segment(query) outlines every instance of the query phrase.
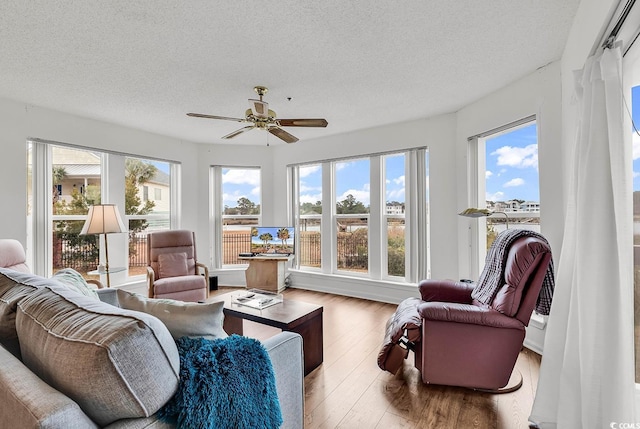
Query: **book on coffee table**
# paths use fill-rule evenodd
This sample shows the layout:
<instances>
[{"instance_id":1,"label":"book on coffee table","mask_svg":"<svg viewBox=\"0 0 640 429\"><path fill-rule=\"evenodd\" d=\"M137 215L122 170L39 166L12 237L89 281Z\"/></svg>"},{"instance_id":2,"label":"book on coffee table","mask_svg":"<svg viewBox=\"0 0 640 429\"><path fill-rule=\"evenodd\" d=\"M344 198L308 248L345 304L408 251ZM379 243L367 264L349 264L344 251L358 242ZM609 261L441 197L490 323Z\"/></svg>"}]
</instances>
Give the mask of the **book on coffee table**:
<instances>
[{"instance_id":1,"label":"book on coffee table","mask_svg":"<svg viewBox=\"0 0 640 429\"><path fill-rule=\"evenodd\" d=\"M282 294L278 294L258 289L249 289L244 291L232 294L232 302L236 304L242 305L258 309L263 309L282 302L283 299Z\"/></svg>"}]
</instances>

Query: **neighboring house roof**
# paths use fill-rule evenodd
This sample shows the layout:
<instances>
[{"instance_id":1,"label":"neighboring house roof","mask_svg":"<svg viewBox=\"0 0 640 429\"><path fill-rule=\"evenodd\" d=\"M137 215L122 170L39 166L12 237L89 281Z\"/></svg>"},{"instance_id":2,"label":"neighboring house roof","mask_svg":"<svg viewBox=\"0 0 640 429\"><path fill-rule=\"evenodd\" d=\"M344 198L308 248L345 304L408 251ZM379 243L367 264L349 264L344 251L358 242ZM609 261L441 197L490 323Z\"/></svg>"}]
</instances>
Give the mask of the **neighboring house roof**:
<instances>
[{"instance_id":1,"label":"neighboring house roof","mask_svg":"<svg viewBox=\"0 0 640 429\"><path fill-rule=\"evenodd\" d=\"M64 168L67 177L100 177L101 172L101 168L100 164L66 164L62 165L58 164L54 164L54 167L60 167Z\"/></svg>"},{"instance_id":2,"label":"neighboring house roof","mask_svg":"<svg viewBox=\"0 0 640 429\"><path fill-rule=\"evenodd\" d=\"M158 169L155 175L147 182L150 183L160 184L164 185L169 186L170 182L170 175Z\"/></svg>"},{"instance_id":3,"label":"neighboring house roof","mask_svg":"<svg viewBox=\"0 0 640 429\"><path fill-rule=\"evenodd\" d=\"M81 165L88 164L99 165L101 162L100 155L90 151L59 146L52 146L54 164L62 166L71 165Z\"/></svg>"}]
</instances>

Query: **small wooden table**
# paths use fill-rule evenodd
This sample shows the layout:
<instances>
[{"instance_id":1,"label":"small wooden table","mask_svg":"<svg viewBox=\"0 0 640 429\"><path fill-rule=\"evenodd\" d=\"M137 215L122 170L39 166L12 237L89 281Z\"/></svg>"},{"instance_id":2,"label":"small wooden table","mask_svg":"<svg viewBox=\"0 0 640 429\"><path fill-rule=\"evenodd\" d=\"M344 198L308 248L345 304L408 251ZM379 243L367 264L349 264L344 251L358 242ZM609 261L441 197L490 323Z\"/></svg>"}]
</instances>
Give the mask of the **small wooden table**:
<instances>
[{"instance_id":1,"label":"small wooden table","mask_svg":"<svg viewBox=\"0 0 640 429\"><path fill-rule=\"evenodd\" d=\"M256 256L241 256L237 259L244 260L248 261L249 265L245 273L247 289L255 288L272 292L279 293L283 291L285 287L286 269L288 262L292 260L292 256L283 255L279 256L260 255Z\"/></svg>"},{"instance_id":2,"label":"small wooden table","mask_svg":"<svg viewBox=\"0 0 640 429\"><path fill-rule=\"evenodd\" d=\"M300 334L303 339L304 365L304 374L307 375L323 362L323 307L318 305L286 299L282 302L260 310L232 302L232 296L238 292L232 292L216 296L216 300L224 300L224 329L229 334L243 335L243 327L242 323L244 319Z\"/></svg>"}]
</instances>

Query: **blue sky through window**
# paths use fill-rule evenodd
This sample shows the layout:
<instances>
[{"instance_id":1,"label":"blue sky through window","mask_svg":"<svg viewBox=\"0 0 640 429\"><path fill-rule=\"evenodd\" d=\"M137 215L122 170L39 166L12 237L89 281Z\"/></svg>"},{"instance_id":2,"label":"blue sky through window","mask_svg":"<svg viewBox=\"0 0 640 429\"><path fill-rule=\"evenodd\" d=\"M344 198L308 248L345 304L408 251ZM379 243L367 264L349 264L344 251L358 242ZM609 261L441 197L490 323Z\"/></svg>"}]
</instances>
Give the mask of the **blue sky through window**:
<instances>
[{"instance_id":1,"label":"blue sky through window","mask_svg":"<svg viewBox=\"0 0 640 429\"><path fill-rule=\"evenodd\" d=\"M237 207L238 200L243 197L247 198L257 205L260 205L261 198L260 169L256 168L222 168L222 175L223 206Z\"/></svg>"},{"instance_id":2,"label":"blue sky through window","mask_svg":"<svg viewBox=\"0 0 640 429\"><path fill-rule=\"evenodd\" d=\"M539 181L538 160L537 125L534 123L486 140L486 200L491 201L506 201L514 199L539 202Z\"/></svg>"}]
</instances>

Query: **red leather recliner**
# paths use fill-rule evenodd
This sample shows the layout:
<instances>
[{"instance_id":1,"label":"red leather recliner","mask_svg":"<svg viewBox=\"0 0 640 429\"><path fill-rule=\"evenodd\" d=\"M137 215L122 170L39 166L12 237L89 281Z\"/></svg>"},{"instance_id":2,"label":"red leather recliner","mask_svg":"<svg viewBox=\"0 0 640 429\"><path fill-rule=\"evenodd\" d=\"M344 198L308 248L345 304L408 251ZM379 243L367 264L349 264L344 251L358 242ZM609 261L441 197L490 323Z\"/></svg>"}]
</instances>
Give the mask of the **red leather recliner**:
<instances>
[{"instance_id":1,"label":"red leather recliner","mask_svg":"<svg viewBox=\"0 0 640 429\"><path fill-rule=\"evenodd\" d=\"M492 390L497 390L507 385L525 337L525 331L539 296L547 270L551 262L551 251L546 241L537 237L528 236L515 239L507 250L507 257L503 266L503 281L490 304L482 304L471 297L475 284L443 280L424 280L419 285L422 302L417 305L417 311L422 319L421 340L415 346L415 365L421 372L423 382L428 383Z\"/></svg>"}]
</instances>

